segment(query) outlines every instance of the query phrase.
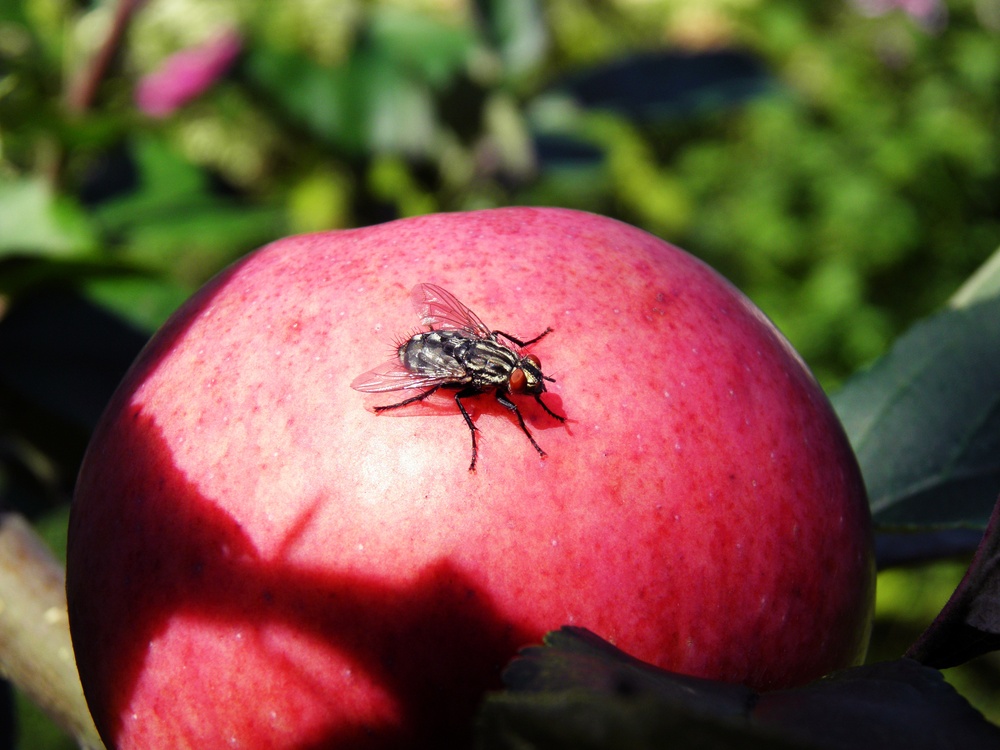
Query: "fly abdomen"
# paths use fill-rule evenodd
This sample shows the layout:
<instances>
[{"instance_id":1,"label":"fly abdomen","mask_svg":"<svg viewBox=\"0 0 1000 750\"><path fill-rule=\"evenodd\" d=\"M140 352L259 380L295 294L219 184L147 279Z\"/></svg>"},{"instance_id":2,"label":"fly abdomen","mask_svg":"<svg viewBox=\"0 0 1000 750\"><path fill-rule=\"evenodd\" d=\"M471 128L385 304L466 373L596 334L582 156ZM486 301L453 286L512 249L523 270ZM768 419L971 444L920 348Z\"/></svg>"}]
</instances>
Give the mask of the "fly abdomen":
<instances>
[{"instance_id":1,"label":"fly abdomen","mask_svg":"<svg viewBox=\"0 0 1000 750\"><path fill-rule=\"evenodd\" d=\"M415 373L431 374L435 373L446 374L460 382L467 374L464 362L466 357L465 353L472 344L475 339L465 336L453 331L433 331L414 335L400 346L398 351L400 362L406 370Z\"/></svg>"}]
</instances>

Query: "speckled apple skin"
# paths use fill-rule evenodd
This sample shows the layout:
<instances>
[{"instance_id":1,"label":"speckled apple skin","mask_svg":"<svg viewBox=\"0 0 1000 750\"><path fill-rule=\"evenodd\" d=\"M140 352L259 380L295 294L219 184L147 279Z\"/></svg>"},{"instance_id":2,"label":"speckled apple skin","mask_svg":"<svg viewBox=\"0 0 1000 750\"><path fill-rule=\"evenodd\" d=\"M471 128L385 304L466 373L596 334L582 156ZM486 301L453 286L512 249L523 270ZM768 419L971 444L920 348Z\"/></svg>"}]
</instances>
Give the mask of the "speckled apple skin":
<instances>
[{"instance_id":1,"label":"speckled apple skin","mask_svg":"<svg viewBox=\"0 0 1000 750\"><path fill-rule=\"evenodd\" d=\"M668 669L770 689L794 685L859 661L866 648L875 583L869 513L857 462L821 389L783 337L743 295L700 261L639 229L596 215L559 209L514 208L419 217L356 230L290 237L253 253L216 277L178 311L143 351L112 400L89 448L78 483L70 526L67 583L71 628L85 693L103 738L115 748L461 747L476 706L518 648L567 623L588 628L633 655ZM365 395L350 389L352 378L392 356L395 343L419 329L408 293L419 281L444 285L494 327L525 339L555 329L531 348L552 378L545 402L568 419L564 425L545 414L530 397L514 397L548 458L540 458L510 415L488 394L465 401L479 431L479 464L470 474L470 435L450 396L379 416L371 408L411 394Z\"/></svg>"}]
</instances>

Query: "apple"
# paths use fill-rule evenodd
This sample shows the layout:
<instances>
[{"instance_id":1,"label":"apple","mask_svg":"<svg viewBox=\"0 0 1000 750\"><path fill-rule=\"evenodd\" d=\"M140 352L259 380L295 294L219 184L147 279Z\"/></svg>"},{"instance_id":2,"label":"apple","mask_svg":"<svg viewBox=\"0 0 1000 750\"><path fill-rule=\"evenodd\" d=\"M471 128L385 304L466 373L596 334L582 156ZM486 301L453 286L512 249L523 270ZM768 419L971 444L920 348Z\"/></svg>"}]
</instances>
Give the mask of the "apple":
<instances>
[{"instance_id":1,"label":"apple","mask_svg":"<svg viewBox=\"0 0 1000 750\"><path fill-rule=\"evenodd\" d=\"M459 747L468 741L476 706L518 649L567 623L588 628L634 656L671 670L771 689L803 683L862 659L869 635L874 579L869 510L856 461L828 401L802 361L762 313L716 272L676 247L618 221L571 210L514 208L417 217L371 227L285 238L255 252L220 274L182 306L142 352L113 398L92 440L79 477L69 531L67 590L73 642L87 700L104 740L115 748ZM511 396L546 457L535 451L513 415L488 392L463 399L477 430L479 462L470 472L470 433L449 391L387 413L373 410L418 392L360 393L350 387L355 377L394 356L399 343L421 329L409 290L430 281L452 292L492 327L524 340L554 329L528 348L549 378L543 402L566 422L551 417L529 394Z\"/></svg>"}]
</instances>

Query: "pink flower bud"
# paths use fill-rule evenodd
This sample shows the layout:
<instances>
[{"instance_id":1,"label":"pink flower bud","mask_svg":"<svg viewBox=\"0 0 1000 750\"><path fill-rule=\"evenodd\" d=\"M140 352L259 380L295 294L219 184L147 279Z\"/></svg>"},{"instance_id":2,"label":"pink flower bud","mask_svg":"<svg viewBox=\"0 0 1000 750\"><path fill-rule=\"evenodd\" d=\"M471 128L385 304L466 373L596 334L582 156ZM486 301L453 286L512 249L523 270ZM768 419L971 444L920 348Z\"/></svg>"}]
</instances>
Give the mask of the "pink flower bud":
<instances>
[{"instance_id":1,"label":"pink flower bud","mask_svg":"<svg viewBox=\"0 0 1000 750\"><path fill-rule=\"evenodd\" d=\"M898 9L903 11L925 26L937 26L945 21L947 10L940 0L852 0L854 4L862 14L869 16L881 16Z\"/></svg>"},{"instance_id":2,"label":"pink flower bud","mask_svg":"<svg viewBox=\"0 0 1000 750\"><path fill-rule=\"evenodd\" d=\"M241 50L242 40L236 29L228 29L202 44L182 50L166 58L157 69L140 80L135 92L135 102L139 109L149 117L164 118L205 91L228 70Z\"/></svg>"}]
</instances>

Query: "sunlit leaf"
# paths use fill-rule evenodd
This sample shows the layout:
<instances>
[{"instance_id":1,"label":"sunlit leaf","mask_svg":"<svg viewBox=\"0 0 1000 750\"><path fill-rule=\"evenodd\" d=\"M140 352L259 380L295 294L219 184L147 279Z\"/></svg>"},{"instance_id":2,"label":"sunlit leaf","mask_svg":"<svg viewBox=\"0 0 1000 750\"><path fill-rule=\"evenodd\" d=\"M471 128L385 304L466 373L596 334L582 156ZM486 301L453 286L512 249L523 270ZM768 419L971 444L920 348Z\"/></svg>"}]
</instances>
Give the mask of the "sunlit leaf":
<instances>
[{"instance_id":1,"label":"sunlit leaf","mask_svg":"<svg viewBox=\"0 0 1000 750\"><path fill-rule=\"evenodd\" d=\"M12 180L0 180L0 257L7 255L41 255L59 258L78 257L91 251L96 243L93 228L81 210L66 198L56 196L40 177Z\"/></svg>"},{"instance_id":2,"label":"sunlit leaf","mask_svg":"<svg viewBox=\"0 0 1000 750\"><path fill-rule=\"evenodd\" d=\"M305 56L260 48L251 51L246 62L247 75L284 110L288 119L303 126L314 136L348 153L359 153L367 151L422 152L431 145L435 125L430 90L419 78L410 76L387 55L375 50L360 50L339 67L323 67Z\"/></svg>"},{"instance_id":3,"label":"sunlit leaf","mask_svg":"<svg viewBox=\"0 0 1000 750\"><path fill-rule=\"evenodd\" d=\"M966 307L979 301L1000 297L1000 249L998 249L962 286L953 296L949 305L957 308Z\"/></svg>"},{"instance_id":4,"label":"sunlit leaf","mask_svg":"<svg viewBox=\"0 0 1000 750\"><path fill-rule=\"evenodd\" d=\"M516 76L529 72L541 63L549 45L549 34L545 21L544 13L537 0L480 0L479 5L489 40L497 49L504 62L505 73Z\"/></svg>"},{"instance_id":5,"label":"sunlit leaf","mask_svg":"<svg viewBox=\"0 0 1000 750\"><path fill-rule=\"evenodd\" d=\"M452 77L463 70L476 41L468 25L456 23L446 24L426 14L401 7L384 6L373 9L367 37L370 46L402 69L407 70L436 87L446 85Z\"/></svg>"}]
</instances>

